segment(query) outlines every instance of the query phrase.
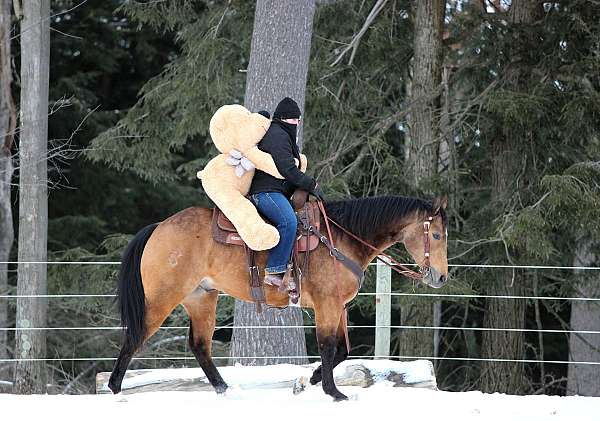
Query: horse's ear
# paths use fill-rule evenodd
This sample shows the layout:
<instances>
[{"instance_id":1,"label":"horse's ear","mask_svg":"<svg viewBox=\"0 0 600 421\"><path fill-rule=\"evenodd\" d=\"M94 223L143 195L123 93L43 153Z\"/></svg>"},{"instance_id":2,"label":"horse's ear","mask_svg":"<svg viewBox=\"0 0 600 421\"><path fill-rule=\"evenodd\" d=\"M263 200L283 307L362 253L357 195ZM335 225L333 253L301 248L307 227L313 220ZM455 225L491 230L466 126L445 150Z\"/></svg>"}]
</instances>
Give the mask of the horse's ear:
<instances>
[{"instance_id":1,"label":"horse's ear","mask_svg":"<svg viewBox=\"0 0 600 421\"><path fill-rule=\"evenodd\" d=\"M440 197L436 197L433 202L432 207L435 215L439 213L441 209L446 209L448 201L447 196L444 196Z\"/></svg>"}]
</instances>

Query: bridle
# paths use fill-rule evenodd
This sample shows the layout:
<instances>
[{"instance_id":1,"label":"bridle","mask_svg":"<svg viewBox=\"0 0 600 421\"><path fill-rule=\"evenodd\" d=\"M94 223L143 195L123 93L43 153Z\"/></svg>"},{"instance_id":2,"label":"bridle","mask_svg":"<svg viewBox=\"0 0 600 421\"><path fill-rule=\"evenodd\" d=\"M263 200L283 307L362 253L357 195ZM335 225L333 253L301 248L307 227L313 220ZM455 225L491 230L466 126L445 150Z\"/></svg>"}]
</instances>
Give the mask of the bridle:
<instances>
[{"instance_id":1,"label":"bridle","mask_svg":"<svg viewBox=\"0 0 600 421\"><path fill-rule=\"evenodd\" d=\"M320 208L326 219L331 222L348 235L362 244L377 252L379 254L375 257L384 263L396 272L416 280L421 280L429 274L430 270L430 244L429 235L431 224L433 220L434 216L429 216L427 220L423 222L424 246L424 263L417 272L400 263L387 254L383 252L349 231L324 213L324 207ZM384 255L385 259L379 257Z\"/></svg>"}]
</instances>

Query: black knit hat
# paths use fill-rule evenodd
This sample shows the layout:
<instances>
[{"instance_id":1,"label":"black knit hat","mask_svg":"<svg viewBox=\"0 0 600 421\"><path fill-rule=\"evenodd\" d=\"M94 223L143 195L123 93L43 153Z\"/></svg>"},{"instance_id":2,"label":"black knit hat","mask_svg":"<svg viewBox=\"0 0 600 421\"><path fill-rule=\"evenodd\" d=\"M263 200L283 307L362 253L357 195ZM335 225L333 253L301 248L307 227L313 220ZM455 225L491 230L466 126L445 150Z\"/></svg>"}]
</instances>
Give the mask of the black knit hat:
<instances>
[{"instance_id":1,"label":"black knit hat","mask_svg":"<svg viewBox=\"0 0 600 421\"><path fill-rule=\"evenodd\" d=\"M286 97L280 101L275 110L273 117L275 119L295 119L300 118L301 114L300 110L297 103L293 99Z\"/></svg>"}]
</instances>

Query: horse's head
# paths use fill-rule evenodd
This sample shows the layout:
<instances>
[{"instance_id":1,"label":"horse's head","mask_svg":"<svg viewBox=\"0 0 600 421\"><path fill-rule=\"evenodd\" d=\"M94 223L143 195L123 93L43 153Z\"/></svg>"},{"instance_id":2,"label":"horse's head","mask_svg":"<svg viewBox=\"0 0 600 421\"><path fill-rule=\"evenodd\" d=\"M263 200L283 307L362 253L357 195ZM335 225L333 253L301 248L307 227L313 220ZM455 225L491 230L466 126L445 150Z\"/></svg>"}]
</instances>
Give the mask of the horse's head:
<instances>
[{"instance_id":1,"label":"horse's head","mask_svg":"<svg viewBox=\"0 0 600 421\"><path fill-rule=\"evenodd\" d=\"M425 284L435 288L441 288L448 280L447 245L447 219L445 211L447 204L447 199L445 198L437 198L433 201L431 211L427 213L417 213L418 216L415 221L406 226L402 231L402 241L414 260L420 267L424 275L421 281Z\"/></svg>"}]
</instances>

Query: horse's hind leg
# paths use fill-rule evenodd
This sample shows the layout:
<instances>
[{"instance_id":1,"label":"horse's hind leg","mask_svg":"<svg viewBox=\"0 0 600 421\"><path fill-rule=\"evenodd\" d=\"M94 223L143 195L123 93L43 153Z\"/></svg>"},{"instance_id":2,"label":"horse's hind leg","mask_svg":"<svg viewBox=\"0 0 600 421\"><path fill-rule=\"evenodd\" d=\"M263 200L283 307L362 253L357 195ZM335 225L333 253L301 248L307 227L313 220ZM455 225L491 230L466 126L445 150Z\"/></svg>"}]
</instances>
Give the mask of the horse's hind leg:
<instances>
[{"instance_id":1,"label":"horse's hind leg","mask_svg":"<svg viewBox=\"0 0 600 421\"><path fill-rule=\"evenodd\" d=\"M347 350L344 326L346 321L341 319L345 317L345 313L343 313L336 333L337 344L334 358L332 364L333 369L342 362L346 360L348 355L348 351ZM322 366L319 366L313 373L310 379L310 382L313 386L322 381Z\"/></svg>"},{"instance_id":2,"label":"horse's hind leg","mask_svg":"<svg viewBox=\"0 0 600 421\"><path fill-rule=\"evenodd\" d=\"M160 306L150 305L147 301L145 312L146 316L144 322L144 334L140 343L135 345L126 331L121 350L110 377L108 384L109 389L115 394L121 391L122 382L128 367L134 355L150 337L152 337L160 327L164 321L173 310L176 304L170 305L166 305L162 302Z\"/></svg>"},{"instance_id":3,"label":"horse's hind leg","mask_svg":"<svg viewBox=\"0 0 600 421\"><path fill-rule=\"evenodd\" d=\"M212 291L208 292L200 289L187 297L183 302L184 307L190 318L189 343L191 349L209 381L217 393L224 393L228 387L218 371L211 357L211 348L212 338L215 326L216 311L216 307L218 296L218 291Z\"/></svg>"}]
</instances>

